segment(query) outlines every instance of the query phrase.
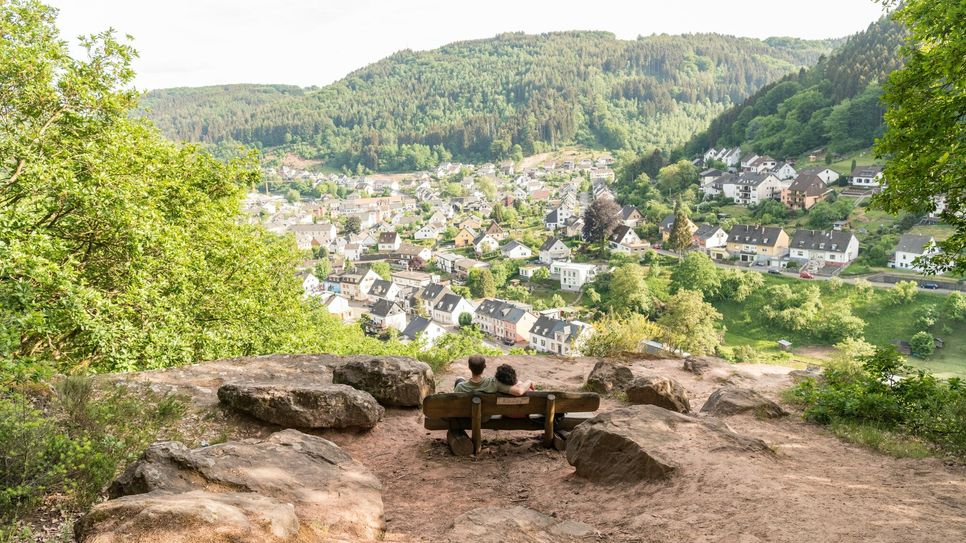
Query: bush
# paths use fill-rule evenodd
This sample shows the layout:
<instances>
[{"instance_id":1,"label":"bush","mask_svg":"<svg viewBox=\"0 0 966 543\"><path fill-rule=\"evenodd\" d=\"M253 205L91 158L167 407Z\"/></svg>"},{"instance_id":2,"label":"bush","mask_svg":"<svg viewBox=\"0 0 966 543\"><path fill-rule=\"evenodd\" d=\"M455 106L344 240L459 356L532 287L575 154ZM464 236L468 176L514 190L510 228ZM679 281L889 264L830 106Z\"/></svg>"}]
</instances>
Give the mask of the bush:
<instances>
[{"instance_id":1,"label":"bush","mask_svg":"<svg viewBox=\"0 0 966 543\"><path fill-rule=\"evenodd\" d=\"M901 305L911 303L915 298L918 292L918 284L914 281L898 281L890 291L892 302L897 305Z\"/></svg>"},{"instance_id":2,"label":"bush","mask_svg":"<svg viewBox=\"0 0 966 543\"><path fill-rule=\"evenodd\" d=\"M910 340L910 347L913 354L914 355L920 358L926 358L932 355L935 347L935 339L928 331L920 331L912 336Z\"/></svg>"},{"instance_id":3,"label":"bush","mask_svg":"<svg viewBox=\"0 0 966 543\"><path fill-rule=\"evenodd\" d=\"M902 356L892 346L877 348L871 355L859 356L853 359L839 359L826 366L823 381L807 380L791 388L791 397L804 406L805 419L819 424L871 428L881 432L892 432L924 440L941 449L962 458L966 458L966 389L958 378L943 381L921 370L915 370L904 364Z\"/></svg>"},{"instance_id":4,"label":"bush","mask_svg":"<svg viewBox=\"0 0 966 543\"><path fill-rule=\"evenodd\" d=\"M97 391L88 377L69 377L55 383L53 395L29 397L23 389L0 391L0 444L4 461L0 463L0 526L9 524L38 505L45 496L57 494L67 497L69 507L85 508L96 500L105 486L115 477L119 469L135 459L149 443L153 442L164 428L182 416L185 406L176 399L117 388L104 392Z\"/></svg>"},{"instance_id":5,"label":"bush","mask_svg":"<svg viewBox=\"0 0 966 543\"><path fill-rule=\"evenodd\" d=\"M624 352L634 352L638 350L642 341L658 337L662 330L655 324L642 315L638 314L632 314L625 318L609 316L597 322L594 327L594 333L586 342L582 350L583 354L587 356L607 357L617 355Z\"/></svg>"}]
</instances>

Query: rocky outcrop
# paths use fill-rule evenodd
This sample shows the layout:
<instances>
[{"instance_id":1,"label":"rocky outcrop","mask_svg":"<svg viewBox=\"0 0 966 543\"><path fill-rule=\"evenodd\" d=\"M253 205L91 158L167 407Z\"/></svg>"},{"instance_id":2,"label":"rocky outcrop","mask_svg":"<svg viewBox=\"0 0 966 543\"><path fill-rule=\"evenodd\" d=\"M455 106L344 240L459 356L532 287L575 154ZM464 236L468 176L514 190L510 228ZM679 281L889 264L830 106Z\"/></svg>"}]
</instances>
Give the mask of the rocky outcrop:
<instances>
[{"instance_id":1,"label":"rocky outcrop","mask_svg":"<svg viewBox=\"0 0 966 543\"><path fill-rule=\"evenodd\" d=\"M583 523L558 519L527 508L519 507L502 508L492 507L483 507L464 513L455 519L447 541L454 543L460 542L493 543L515 542L526 543L568 543L595 539L595 530L590 526Z\"/></svg>"},{"instance_id":2,"label":"rocky outcrop","mask_svg":"<svg viewBox=\"0 0 966 543\"><path fill-rule=\"evenodd\" d=\"M602 394L623 391L628 384L633 380L635 376L630 366L614 360L602 360L597 362L587 378L584 389Z\"/></svg>"},{"instance_id":3,"label":"rocky outcrop","mask_svg":"<svg viewBox=\"0 0 966 543\"><path fill-rule=\"evenodd\" d=\"M704 419L673 412L653 405L641 405L626 407L599 415L578 426L567 439L566 457L568 462L575 467L577 476L599 483L632 483L666 479L686 466L687 462L710 455L737 452L755 454L772 454L762 440L737 434L721 421L713 419Z\"/></svg>"},{"instance_id":4,"label":"rocky outcrop","mask_svg":"<svg viewBox=\"0 0 966 543\"><path fill-rule=\"evenodd\" d=\"M749 412L760 418L774 418L786 416L787 412L777 404L751 389L732 387L727 387L719 389L712 393L701 409L701 412L717 416L730 416Z\"/></svg>"},{"instance_id":5,"label":"rocky outcrop","mask_svg":"<svg viewBox=\"0 0 966 543\"><path fill-rule=\"evenodd\" d=\"M639 405L645 404L654 405L673 411L681 413L690 413L690 406L686 390L676 380L663 376L651 375L634 378L625 388L628 403Z\"/></svg>"},{"instance_id":6,"label":"rocky outcrop","mask_svg":"<svg viewBox=\"0 0 966 543\"><path fill-rule=\"evenodd\" d=\"M314 542L334 539L371 540L380 537L384 529L381 484L371 472L330 441L293 430L275 433L263 440L242 440L191 450L178 442L159 442L148 448L139 460L127 468L108 489L111 498L118 499L127 496L146 496L160 492L198 499L196 491L218 494L248 493L292 505L301 525L299 541ZM94 528L88 535L92 541L120 541L128 539L109 539L112 524L99 523L97 515L84 521ZM118 506L127 511L122 518L136 518L138 514L131 504L139 503L132 498ZM147 500L146 506L155 504Z\"/></svg>"},{"instance_id":7,"label":"rocky outcrop","mask_svg":"<svg viewBox=\"0 0 966 543\"><path fill-rule=\"evenodd\" d=\"M713 370L727 368L732 365L728 361L720 358L709 356L693 356L685 359L683 363L683 370L700 376Z\"/></svg>"},{"instance_id":8,"label":"rocky outcrop","mask_svg":"<svg viewBox=\"0 0 966 543\"><path fill-rule=\"evenodd\" d=\"M218 397L223 404L264 421L288 428L372 428L383 418L385 410L369 393L344 385L313 385L225 384L218 389Z\"/></svg>"},{"instance_id":9,"label":"rocky outcrop","mask_svg":"<svg viewBox=\"0 0 966 543\"><path fill-rule=\"evenodd\" d=\"M369 393L382 405L396 407L419 407L425 397L435 392L435 382L433 372L427 364L406 357L385 357L373 358L356 357L336 367L333 374L333 383L344 384Z\"/></svg>"},{"instance_id":10,"label":"rocky outcrop","mask_svg":"<svg viewBox=\"0 0 966 543\"><path fill-rule=\"evenodd\" d=\"M218 493L198 490L176 494L160 491L123 497L98 504L74 526L76 540L80 543L254 543L296 541L300 528L300 523L292 504L257 494L232 492Z\"/></svg>"},{"instance_id":11,"label":"rocky outcrop","mask_svg":"<svg viewBox=\"0 0 966 543\"><path fill-rule=\"evenodd\" d=\"M818 366L810 366L804 370L793 370L788 373L788 376L796 383L811 379L817 381L822 381L824 377L822 368Z\"/></svg>"}]
</instances>

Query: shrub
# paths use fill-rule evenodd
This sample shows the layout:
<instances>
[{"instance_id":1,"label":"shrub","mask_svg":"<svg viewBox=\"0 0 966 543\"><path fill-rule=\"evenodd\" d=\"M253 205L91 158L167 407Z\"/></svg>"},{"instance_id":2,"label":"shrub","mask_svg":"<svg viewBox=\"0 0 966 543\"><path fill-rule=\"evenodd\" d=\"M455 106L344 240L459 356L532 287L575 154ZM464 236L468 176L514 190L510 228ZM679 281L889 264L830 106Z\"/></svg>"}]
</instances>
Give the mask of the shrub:
<instances>
[{"instance_id":1,"label":"shrub","mask_svg":"<svg viewBox=\"0 0 966 543\"><path fill-rule=\"evenodd\" d=\"M632 314L625 318L610 316L598 321L595 325L595 332L586 342L582 350L584 355L603 357L614 356L623 352L633 352L639 350L640 342L660 336L661 330L656 324L639 314Z\"/></svg>"},{"instance_id":2,"label":"shrub","mask_svg":"<svg viewBox=\"0 0 966 543\"><path fill-rule=\"evenodd\" d=\"M928 331L920 331L912 336L910 340L910 347L913 354L920 358L926 358L932 355L935 347L935 339Z\"/></svg>"},{"instance_id":3,"label":"shrub","mask_svg":"<svg viewBox=\"0 0 966 543\"><path fill-rule=\"evenodd\" d=\"M900 305L910 303L914 300L918 292L918 284L914 281L898 281L894 286L890 292L893 304Z\"/></svg>"}]
</instances>

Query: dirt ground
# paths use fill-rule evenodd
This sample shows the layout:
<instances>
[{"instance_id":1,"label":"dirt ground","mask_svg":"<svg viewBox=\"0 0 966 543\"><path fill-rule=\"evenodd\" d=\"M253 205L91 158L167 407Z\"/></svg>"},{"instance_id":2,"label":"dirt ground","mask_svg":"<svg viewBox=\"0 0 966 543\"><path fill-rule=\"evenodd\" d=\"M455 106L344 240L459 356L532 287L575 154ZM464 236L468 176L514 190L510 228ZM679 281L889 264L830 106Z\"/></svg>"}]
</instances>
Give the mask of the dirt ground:
<instances>
[{"instance_id":1,"label":"dirt ground","mask_svg":"<svg viewBox=\"0 0 966 543\"><path fill-rule=\"evenodd\" d=\"M382 483L389 543L444 541L455 517L477 507L523 506L566 520L582 521L596 528L599 541L628 542L943 542L966 541L966 466L945 463L941 458L896 459L838 439L820 427L802 422L799 412L778 420L760 420L752 416L735 416L726 421L737 432L762 439L778 454L750 456L698 447L673 460L681 466L678 473L666 482L606 486L578 479L562 453L540 447L540 433L483 431L484 449L478 458L455 457L448 451L444 432L425 430L419 410L388 409L384 420L375 429L365 433L319 432L371 469ZM332 360L296 356L287 358L285 369L265 365L260 358L216 362L172 370L129 375L128 380L148 382L161 391L173 386L206 408L186 421L200 433L185 432L186 443L198 447L199 441L264 436L278 429L227 412L215 405L214 390L228 377L287 379L330 379ZM686 388L693 411L698 411L712 391L725 384L750 387L777 401L780 391L790 385L786 367L743 364L717 369L700 377L684 371L679 360L637 360L635 367L675 378ZM488 374L501 362L513 363L522 379L533 379L541 389L579 390L597 360L507 356L489 361ZM439 391L451 390L455 377L469 377L464 363L455 363L451 372L437 376ZM619 408L620 400L608 397L602 400L601 411Z\"/></svg>"},{"instance_id":2,"label":"dirt ground","mask_svg":"<svg viewBox=\"0 0 966 543\"><path fill-rule=\"evenodd\" d=\"M939 459L913 460L892 458L842 441L818 427L804 423L795 414L779 421L765 421L750 417L732 417L727 421L735 431L762 438L777 451L776 459L727 456L681 458L682 472L666 483L603 487L577 479L562 453L540 448L537 433L484 431L484 452L478 459L452 457L441 432L425 431L418 411L389 410L385 421L367 434L328 436L373 470L383 483L388 532L386 542L441 541L456 516L480 506L524 506L561 518L585 522L597 528L600 540L622 542L792 542L843 541L948 542L966 540L966 469L945 464ZM773 366L740 365L729 371L698 378L680 369L680 361L640 361L636 363L678 379L688 390L693 409L698 410L709 394L724 382L750 386L777 400L777 392L789 384L785 369ZM595 361L505 356L523 378L533 379L545 389L578 390ZM455 378L468 372L456 366L453 373L440 376L440 390L450 389ZM604 399L602 411L619 406L615 399Z\"/></svg>"}]
</instances>

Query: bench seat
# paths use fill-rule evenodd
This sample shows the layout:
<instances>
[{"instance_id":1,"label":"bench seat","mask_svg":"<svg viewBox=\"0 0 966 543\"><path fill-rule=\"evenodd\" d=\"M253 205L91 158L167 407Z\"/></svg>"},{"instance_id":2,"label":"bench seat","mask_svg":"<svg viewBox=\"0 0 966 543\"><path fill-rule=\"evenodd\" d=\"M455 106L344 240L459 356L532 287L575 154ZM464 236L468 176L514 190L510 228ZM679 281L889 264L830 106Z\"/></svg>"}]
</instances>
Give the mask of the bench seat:
<instances>
[{"instance_id":1,"label":"bench seat","mask_svg":"<svg viewBox=\"0 0 966 543\"><path fill-rule=\"evenodd\" d=\"M505 417L497 415L481 423L481 429L498 430L521 430L544 431L544 420L543 416L532 415L527 419ZM464 418L453 418L439 419L426 417L424 423L424 427L429 430L470 430L472 426L472 419L468 417ZM579 424L593 417L595 413L568 413L563 417L557 418L554 422L555 429L565 431L571 431Z\"/></svg>"}]
</instances>

